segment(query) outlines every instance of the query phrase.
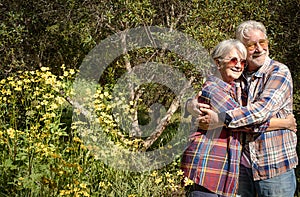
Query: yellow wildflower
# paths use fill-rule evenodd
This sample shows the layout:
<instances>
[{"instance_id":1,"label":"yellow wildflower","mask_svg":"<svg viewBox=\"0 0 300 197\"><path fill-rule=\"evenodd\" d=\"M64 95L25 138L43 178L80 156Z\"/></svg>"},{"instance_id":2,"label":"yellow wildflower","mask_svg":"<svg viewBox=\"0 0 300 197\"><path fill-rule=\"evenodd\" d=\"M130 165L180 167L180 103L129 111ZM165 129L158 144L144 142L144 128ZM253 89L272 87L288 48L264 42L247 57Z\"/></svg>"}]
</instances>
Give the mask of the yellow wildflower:
<instances>
[{"instance_id":1,"label":"yellow wildflower","mask_svg":"<svg viewBox=\"0 0 300 197\"><path fill-rule=\"evenodd\" d=\"M156 184L158 184L162 182L162 178L160 177L159 179L158 177L155 181Z\"/></svg>"},{"instance_id":2,"label":"yellow wildflower","mask_svg":"<svg viewBox=\"0 0 300 197\"><path fill-rule=\"evenodd\" d=\"M69 73L68 71L64 71L63 76L66 77L70 74Z\"/></svg>"},{"instance_id":3,"label":"yellow wildflower","mask_svg":"<svg viewBox=\"0 0 300 197\"><path fill-rule=\"evenodd\" d=\"M171 176L172 175L168 172L166 172L165 175L165 177L170 178Z\"/></svg>"},{"instance_id":4,"label":"yellow wildflower","mask_svg":"<svg viewBox=\"0 0 300 197\"><path fill-rule=\"evenodd\" d=\"M75 70L74 69L70 69L69 72L71 75L75 74Z\"/></svg>"},{"instance_id":5,"label":"yellow wildflower","mask_svg":"<svg viewBox=\"0 0 300 197\"><path fill-rule=\"evenodd\" d=\"M18 86L13 89L17 91L22 91L22 87L20 86Z\"/></svg>"},{"instance_id":6,"label":"yellow wildflower","mask_svg":"<svg viewBox=\"0 0 300 197\"><path fill-rule=\"evenodd\" d=\"M158 173L156 172L158 171L153 171L151 175L149 176L156 177Z\"/></svg>"},{"instance_id":7,"label":"yellow wildflower","mask_svg":"<svg viewBox=\"0 0 300 197\"><path fill-rule=\"evenodd\" d=\"M10 127L7 131L7 135L8 134L10 138L14 138L15 136L15 130L11 128Z\"/></svg>"},{"instance_id":8,"label":"yellow wildflower","mask_svg":"<svg viewBox=\"0 0 300 197\"><path fill-rule=\"evenodd\" d=\"M174 179L168 178L167 181L169 183L174 183Z\"/></svg>"},{"instance_id":9,"label":"yellow wildflower","mask_svg":"<svg viewBox=\"0 0 300 197\"><path fill-rule=\"evenodd\" d=\"M50 69L47 67L41 67L41 70L44 72Z\"/></svg>"},{"instance_id":10,"label":"yellow wildflower","mask_svg":"<svg viewBox=\"0 0 300 197\"><path fill-rule=\"evenodd\" d=\"M81 183L80 186L81 188L85 189L87 186L87 184L85 183Z\"/></svg>"},{"instance_id":11,"label":"yellow wildflower","mask_svg":"<svg viewBox=\"0 0 300 197\"><path fill-rule=\"evenodd\" d=\"M6 89L6 95L11 95L11 92L9 88L7 91Z\"/></svg>"},{"instance_id":12,"label":"yellow wildflower","mask_svg":"<svg viewBox=\"0 0 300 197\"><path fill-rule=\"evenodd\" d=\"M180 176L184 174L185 173L181 170L179 170L178 172L177 170L177 175Z\"/></svg>"},{"instance_id":13,"label":"yellow wildflower","mask_svg":"<svg viewBox=\"0 0 300 197\"><path fill-rule=\"evenodd\" d=\"M194 182L186 177L184 179L184 186L193 185L194 183Z\"/></svg>"}]
</instances>

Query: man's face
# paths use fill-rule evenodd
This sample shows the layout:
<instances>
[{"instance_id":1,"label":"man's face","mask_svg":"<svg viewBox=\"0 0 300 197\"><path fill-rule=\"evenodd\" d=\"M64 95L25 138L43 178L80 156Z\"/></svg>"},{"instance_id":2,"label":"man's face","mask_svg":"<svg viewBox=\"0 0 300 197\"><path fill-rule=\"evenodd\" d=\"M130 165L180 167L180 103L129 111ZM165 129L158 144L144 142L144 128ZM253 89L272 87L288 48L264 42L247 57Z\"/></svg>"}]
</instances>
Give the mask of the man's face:
<instances>
[{"instance_id":1,"label":"man's face","mask_svg":"<svg viewBox=\"0 0 300 197\"><path fill-rule=\"evenodd\" d=\"M268 45L268 41L263 32L259 30L255 29L249 31L247 36L250 38L243 41L247 49L247 54L248 70L251 71L258 70L258 68L262 66L264 63L266 58L269 54Z\"/></svg>"}]
</instances>

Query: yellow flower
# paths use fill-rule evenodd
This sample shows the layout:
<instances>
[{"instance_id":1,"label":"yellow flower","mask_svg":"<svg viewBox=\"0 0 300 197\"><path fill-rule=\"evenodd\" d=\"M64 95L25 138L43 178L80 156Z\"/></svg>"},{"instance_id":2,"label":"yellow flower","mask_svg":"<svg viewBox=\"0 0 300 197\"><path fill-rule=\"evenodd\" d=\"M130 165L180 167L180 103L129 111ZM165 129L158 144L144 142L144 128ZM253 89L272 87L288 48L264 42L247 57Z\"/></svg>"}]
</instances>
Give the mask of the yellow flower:
<instances>
[{"instance_id":1,"label":"yellow flower","mask_svg":"<svg viewBox=\"0 0 300 197\"><path fill-rule=\"evenodd\" d=\"M165 175L165 177L170 178L171 176L172 175L168 172L166 172Z\"/></svg>"},{"instance_id":2,"label":"yellow flower","mask_svg":"<svg viewBox=\"0 0 300 197\"><path fill-rule=\"evenodd\" d=\"M108 92L104 92L104 96L107 97L109 96L109 93Z\"/></svg>"},{"instance_id":3,"label":"yellow flower","mask_svg":"<svg viewBox=\"0 0 300 197\"><path fill-rule=\"evenodd\" d=\"M9 84L14 87L16 85L15 81L9 81Z\"/></svg>"},{"instance_id":4,"label":"yellow flower","mask_svg":"<svg viewBox=\"0 0 300 197\"><path fill-rule=\"evenodd\" d=\"M80 173L84 172L83 171L82 167L78 165L77 168L78 172Z\"/></svg>"},{"instance_id":5,"label":"yellow flower","mask_svg":"<svg viewBox=\"0 0 300 197\"><path fill-rule=\"evenodd\" d=\"M17 85L23 85L23 83L20 79L18 82L17 80Z\"/></svg>"},{"instance_id":6,"label":"yellow flower","mask_svg":"<svg viewBox=\"0 0 300 197\"><path fill-rule=\"evenodd\" d=\"M87 191L81 191L81 192L84 196L89 197L90 196Z\"/></svg>"},{"instance_id":7,"label":"yellow flower","mask_svg":"<svg viewBox=\"0 0 300 197\"><path fill-rule=\"evenodd\" d=\"M11 95L11 91L9 89L7 90L6 91L6 95Z\"/></svg>"},{"instance_id":8,"label":"yellow flower","mask_svg":"<svg viewBox=\"0 0 300 197\"><path fill-rule=\"evenodd\" d=\"M47 105L49 102L47 100L43 100L41 103L41 105Z\"/></svg>"},{"instance_id":9,"label":"yellow flower","mask_svg":"<svg viewBox=\"0 0 300 197\"><path fill-rule=\"evenodd\" d=\"M68 193L68 191L64 190L60 190L60 194L61 196L69 194Z\"/></svg>"},{"instance_id":10,"label":"yellow flower","mask_svg":"<svg viewBox=\"0 0 300 197\"><path fill-rule=\"evenodd\" d=\"M158 171L153 171L151 175L149 176L156 177L158 173L156 172Z\"/></svg>"},{"instance_id":11,"label":"yellow flower","mask_svg":"<svg viewBox=\"0 0 300 197\"><path fill-rule=\"evenodd\" d=\"M181 170L179 170L178 172L177 170L177 175L180 176L184 174L185 173Z\"/></svg>"},{"instance_id":12,"label":"yellow flower","mask_svg":"<svg viewBox=\"0 0 300 197\"><path fill-rule=\"evenodd\" d=\"M20 86L18 86L13 89L17 91L22 91L22 87Z\"/></svg>"},{"instance_id":13,"label":"yellow flower","mask_svg":"<svg viewBox=\"0 0 300 197\"><path fill-rule=\"evenodd\" d=\"M162 178L157 178L155 181L156 184L158 184L162 182Z\"/></svg>"},{"instance_id":14,"label":"yellow flower","mask_svg":"<svg viewBox=\"0 0 300 197\"><path fill-rule=\"evenodd\" d=\"M53 102L50 106L50 109L53 110L57 109L58 107L58 105L54 103Z\"/></svg>"},{"instance_id":15,"label":"yellow flower","mask_svg":"<svg viewBox=\"0 0 300 197\"><path fill-rule=\"evenodd\" d=\"M70 74L69 73L68 71L64 71L63 76L66 77Z\"/></svg>"},{"instance_id":16,"label":"yellow flower","mask_svg":"<svg viewBox=\"0 0 300 197\"><path fill-rule=\"evenodd\" d=\"M47 67L41 67L41 70L44 72L50 69Z\"/></svg>"},{"instance_id":17,"label":"yellow flower","mask_svg":"<svg viewBox=\"0 0 300 197\"><path fill-rule=\"evenodd\" d=\"M71 75L75 74L75 70L74 69L70 69L69 72Z\"/></svg>"},{"instance_id":18,"label":"yellow flower","mask_svg":"<svg viewBox=\"0 0 300 197\"><path fill-rule=\"evenodd\" d=\"M59 103L57 104L62 105L65 101L65 99L61 97L57 96L59 97L56 97L55 100Z\"/></svg>"},{"instance_id":19,"label":"yellow flower","mask_svg":"<svg viewBox=\"0 0 300 197\"><path fill-rule=\"evenodd\" d=\"M186 177L184 179L184 186L193 185L194 183L194 182Z\"/></svg>"},{"instance_id":20,"label":"yellow flower","mask_svg":"<svg viewBox=\"0 0 300 197\"><path fill-rule=\"evenodd\" d=\"M106 186L105 182L101 182L103 181L99 182L99 187L102 188L100 187L104 188Z\"/></svg>"},{"instance_id":21,"label":"yellow flower","mask_svg":"<svg viewBox=\"0 0 300 197\"><path fill-rule=\"evenodd\" d=\"M172 184L170 187L173 192L177 191L178 187L177 185Z\"/></svg>"},{"instance_id":22,"label":"yellow flower","mask_svg":"<svg viewBox=\"0 0 300 197\"><path fill-rule=\"evenodd\" d=\"M10 127L7 131L8 134L10 138L14 138L15 136L15 130L11 128Z\"/></svg>"},{"instance_id":23,"label":"yellow flower","mask_svg":"<svg viewBox=\"0 0 300 197\"><path fill-rule=\"evenodd\" d=\"M73 140L75 142L77 142L82 143L81 139L78 137L74 137Z\"/></svg>"},{"instance_id":24,"label":"yellow flower","mask_svg":"<svg viewBox=\"0 0 300 197\"><path fill-rule=\"evenodd\" d=\"M81 144L80 147L82 150L86 150L87 148L85 145Z\"/></svg>"},{"instance_id":25,"label":"yellow flower","mask_svg":"<svg viewBox=\"0 0 300 197\"><path fill-rule=\"evenodd\" d=\"M168 178L167 181L169 183L174 183L174 179Z\"/></svg>"},{"instance_id":26,"label":"yellow flower","mask_svg":"<svg viewBox=\"0 0 300 197\"><path fill-rule=\"evenodd\" d=\"M82 184L81 182L80 187L84 189L87 187L87 184L83 183Z\"/></svg>"}]
</instances>

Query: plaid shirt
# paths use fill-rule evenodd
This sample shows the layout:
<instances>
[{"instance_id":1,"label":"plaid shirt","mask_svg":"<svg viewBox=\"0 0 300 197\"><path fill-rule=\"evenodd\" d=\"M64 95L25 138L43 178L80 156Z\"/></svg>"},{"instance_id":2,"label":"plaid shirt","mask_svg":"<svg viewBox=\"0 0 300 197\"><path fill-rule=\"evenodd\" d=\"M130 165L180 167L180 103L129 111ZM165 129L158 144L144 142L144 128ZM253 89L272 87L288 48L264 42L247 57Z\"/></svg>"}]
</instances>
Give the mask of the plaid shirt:
<instances>
[{"instance_id":1,"label":"plaid shirt","mask_svg":"<svg viewBox=\"0 0 300 197\"><path fill-rule=\"evenodd\" d=\"M227 112L225 122L229 128L235 128L247 125L260 123L269 119L273 116L280 118L285 118L287 114L292 113L293 100L292 96L293 90L291 74L288 67L276 61L267 58L264 64L252 77L249 85L245 85L248 89L248 105ZM266 130L258 129L255 134L247 133L247 139L251 139L249 143L250 157L254 180L261 180L273 177L282 174L288 170L296 167L298 160L296 151L297 137L293 131L287 130L278 130L270 132L263 132Z\"/></svg>"},{"instance_id":2,"label":"plaid shirt","mask_svg":"<svg viewBox=\"0 0 300 197\"><path fill-rule=\"evenodd\" d=\"M207 131L199 129L190 136L190 143L186 150L184 151L181 164L181 168L184 172L184 176L194 181L194 183L204 187L215 193L226 196L234 196L237 190L240 160L242 146L240 142L240 132L233 132L229 129L224 127L223 128ZM199 102L206 103L210 105L215 112L223 112L238 107L239 105L234 98L236 94L236 89L235 84L229 84L214 76L210 76L204 84L202 90L202 94L199 98Z\"/></svg>"}]
</instances>

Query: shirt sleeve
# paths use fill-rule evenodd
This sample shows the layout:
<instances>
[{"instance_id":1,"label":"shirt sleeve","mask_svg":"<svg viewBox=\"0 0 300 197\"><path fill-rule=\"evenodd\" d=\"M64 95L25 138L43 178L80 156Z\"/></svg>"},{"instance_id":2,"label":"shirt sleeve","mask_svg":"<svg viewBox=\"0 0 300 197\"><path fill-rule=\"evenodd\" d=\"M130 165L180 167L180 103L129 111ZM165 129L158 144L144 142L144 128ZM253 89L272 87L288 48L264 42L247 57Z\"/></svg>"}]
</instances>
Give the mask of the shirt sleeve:
<instances>
[{"instance_id":1,"label":"shirt sleeve","mask_svg":"<svg viewBox=\"0 0 300 197\"><path fill-rule=\"evenodd\" d=\"M251 96L256 96L252 103L250 103L246 106L242 106L232 110L227 111L225 115L223 113L225 120L225 124L230 128L235 128L248 125L255 124L259 124L268 120L277 113L281 109L288 105L292 100L292 80L290 72L288 68L284 65L274 65L268 74L263 75L263 83L257 84L256 89L253 90L259 92L251 92ZM293 109L289 109L291 114L292 110Z\"/></svg>"},{"instance_id":2,"label":"shirt sleeve","mask_svg":"<svg viewBox=\"0 0 300 197\"><path fill-rule=\"evenodd\" d=\"M225 112L228 110L233 109L240 106L239 105L227 92L225 92L215 87L211 88L212 87L207 87L202 90L202 93L200 102L209 104L215 112L219 113L221 112Z\"/></svg>"}]
</instances>

